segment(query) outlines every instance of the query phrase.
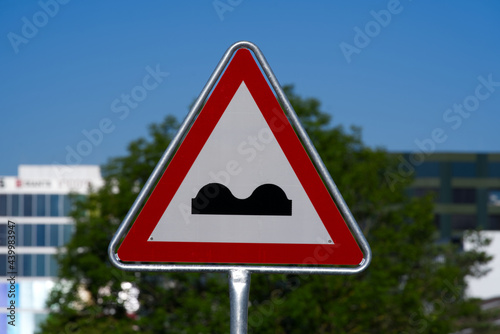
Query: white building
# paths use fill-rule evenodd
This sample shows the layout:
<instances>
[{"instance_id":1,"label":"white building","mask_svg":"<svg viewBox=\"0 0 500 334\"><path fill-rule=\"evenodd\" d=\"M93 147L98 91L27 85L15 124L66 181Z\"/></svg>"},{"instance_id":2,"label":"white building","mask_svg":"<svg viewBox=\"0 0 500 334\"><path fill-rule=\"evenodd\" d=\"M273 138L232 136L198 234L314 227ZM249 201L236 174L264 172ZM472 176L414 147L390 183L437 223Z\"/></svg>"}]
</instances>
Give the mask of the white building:
<instances>
[{"instance_id":1,"label":"white building","mask_svg":"<svg viewBox=\"0 0 500 334\"><path fill-rule=\"evenodd\" d=\"M68 215L72 206L72 198L69 194L86 195L91 188L96 189L104 185L99 166L81 165L70 166L62 165L21 165L18 169L18 176L0 176L0 333L15 334L33 334L48 313L45 303L56 278L58 269L54 256L58 248L67 243L73 234L74 222ZM15 243L15 258L9 258L9 241ZM8 309L10 305L15 305L15 313ZM14 326L8 324L15 318ZM11 313L16 317L9 317ZM14 270L10 267L14 264Z\"/></svg>"},{"instance_id":2,"label":"white building","mask_svg":"<svg viewBox=\"0 0 500 334\"><path fill-rule=\"evenodd\" d=\"M486 275L478 278L468 278L468 296L487 300L500 297L500 259L498 256L500 253L500 231L483 231L484 237L489 238L491 242L484 250L488 255L492 255L493 257L492 261L485 267L490 270ZM466 240L464 247L465 250L472 250L474 246L473 243Z\"/></svg>"}]
</instances>

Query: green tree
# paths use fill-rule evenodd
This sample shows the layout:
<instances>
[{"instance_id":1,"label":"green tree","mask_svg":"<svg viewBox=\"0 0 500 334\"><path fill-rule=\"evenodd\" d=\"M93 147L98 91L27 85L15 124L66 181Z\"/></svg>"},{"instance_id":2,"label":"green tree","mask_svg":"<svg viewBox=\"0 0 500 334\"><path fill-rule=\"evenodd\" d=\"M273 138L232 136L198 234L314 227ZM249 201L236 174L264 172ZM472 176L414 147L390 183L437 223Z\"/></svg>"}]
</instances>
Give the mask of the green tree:
<instances>
[{"instance_id":1,"label":"green tree","mask_svg":"<svg viewBox=\"0 0 500 334\"><path fill-rule=\"evenodd\" d=\"M396 165L396 159L382 149L372 149L363 144L360 129L354 127L347 131L342 126L332 126L330 116L321 110L319 101L312 98L301 98L295 94L291 86L284 90L372 247L374 261L364 273L354 276L253 275L250 292L249 331L256 333L448 333L463 328L475 327L477 331L488 333L488 315L481 311L477 301L464 298L465 276L481 274L480 268L490 259L479 247L486 242L477 234L477 250L464 252L449 244L437 243L431 198L410 199L405 190L412 180L407 178L391 187L385 180L385 172ZM64 250L59 253L59 281L52 293L49 302L51 312L42 326L42 333L137 333L214 333L229 332L229 300L226 274L158 274L142 272L132 273L120 271L109 264L106 251L109 241L180 125L173 117L167 117L163 123L150 126L150 136L131 142L126 156L111 159L103 168L105 186L77 203L73 216L76 222L76 233ZM130 297L134 291L139 293L136 299Z\"/></svg>"}]
</instances>

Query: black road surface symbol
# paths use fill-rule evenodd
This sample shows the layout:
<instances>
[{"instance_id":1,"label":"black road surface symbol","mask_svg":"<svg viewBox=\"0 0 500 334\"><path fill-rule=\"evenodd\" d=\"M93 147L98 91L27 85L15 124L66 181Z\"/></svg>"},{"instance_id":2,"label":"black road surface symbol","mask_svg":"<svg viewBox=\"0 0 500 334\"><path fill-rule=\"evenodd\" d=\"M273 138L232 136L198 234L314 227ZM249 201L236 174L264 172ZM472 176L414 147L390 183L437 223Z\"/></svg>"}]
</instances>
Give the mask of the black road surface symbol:
<instances>
[{"instance_id":1,"label":"black road surface symbol","mask_svg":"<svg viewBox=\"0 0 500 334\"><path fill-rule=\"evenodd\" d=\"M234 196L228 188L221 184L217 183L210 183L201 188L195 198L192 199L192 214L217 215L260 215L283 216L292 216L292 201L288 199L285 193L279 186L272 184L264 184L257 187L249 197L245 199L239 199Z\"/></svg>"}]
</instances>

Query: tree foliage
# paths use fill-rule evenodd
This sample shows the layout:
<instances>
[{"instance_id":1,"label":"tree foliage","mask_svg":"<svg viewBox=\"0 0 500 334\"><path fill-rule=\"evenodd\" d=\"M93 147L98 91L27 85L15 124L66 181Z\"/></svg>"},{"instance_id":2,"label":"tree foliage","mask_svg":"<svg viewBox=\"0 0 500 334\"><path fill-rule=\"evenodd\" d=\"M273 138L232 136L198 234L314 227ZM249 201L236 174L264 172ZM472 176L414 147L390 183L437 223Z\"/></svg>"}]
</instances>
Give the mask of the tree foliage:
<instances>
[{"instance_id":1,"label":"tree foliage","mask_svg":"<svg viewBox=\"0 0 500 334\"><path fill-rule=\"evenodd\" d=\"M258 333L450 333L462 328L474 327L477 332L489 333L488 315L481 311L477 301L465 298L466 276L480 274L479 269L491 259L479 248L486 242L477 234L477 249L465 252L450 244L438 243L431 198L409 198L405 190L412 180L408 178L391 189L384 178L385 170L395 167L396 159L382 149L372 149L363 144L360 129L355 127L347 131L341 126L332 126L329 114L321 111L319 101L312 98L301 98L295 94L292 87L286 87L285 92L373 249L373 262L364 273L354 276L253 275L250 293L249 332ZM58 257L60 267L59 280L49 299L50 314L42 326L42 333L164 333L214 333L229 332L229 306L227 278L224 274L195 274L181 273L165 274L123 272L111 266L107 258L107 247L111 238L180 125L174 117L167 117L163 123L150 126L149 137L130 142L127 156L111 159L103 168L105 185L77 203L73 216L76 230L72 239ZM136 291L137 299L129 297Z\"/></svg>"}]
</instances>

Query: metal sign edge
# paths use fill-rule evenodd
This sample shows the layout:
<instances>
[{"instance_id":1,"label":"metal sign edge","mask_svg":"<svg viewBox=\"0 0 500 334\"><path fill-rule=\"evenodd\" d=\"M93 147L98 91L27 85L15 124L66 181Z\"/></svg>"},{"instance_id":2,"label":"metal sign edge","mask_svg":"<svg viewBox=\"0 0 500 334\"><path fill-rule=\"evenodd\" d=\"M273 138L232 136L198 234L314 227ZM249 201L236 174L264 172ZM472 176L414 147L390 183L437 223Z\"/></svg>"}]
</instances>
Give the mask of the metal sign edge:
<instances>
[{"instance_id":1,"label":"metal sign edge","mask_svg":"<svg viewBox=\"0 0 500 334\"><path fill-rule=\"evenodd\" d=\"M165 151L122 222L115 233L108 247L108 255L111 263L117 268L127 271L176 272L230 272L236 270L245 270L251 273L263 273L344 275L356 274L365 270L370 264L372 257L371 249L346 203L309 137L303 128L294 110L261 51L256 45L248 41L239 41L230 46L223 56L187 115L176 134ZM241 48L245 48L252 51L276 94L278 99L308 154L334 200L364 255L363 259L357 267L315 267L255 265L208 265L186 264L158 264L154 263L140 264L133 264L121 262L115 251L117 245L128 229L157 180L161 175L171 157L194 121L204 102L226 67L235 51Z\"/></svg>"}]
</instances>

